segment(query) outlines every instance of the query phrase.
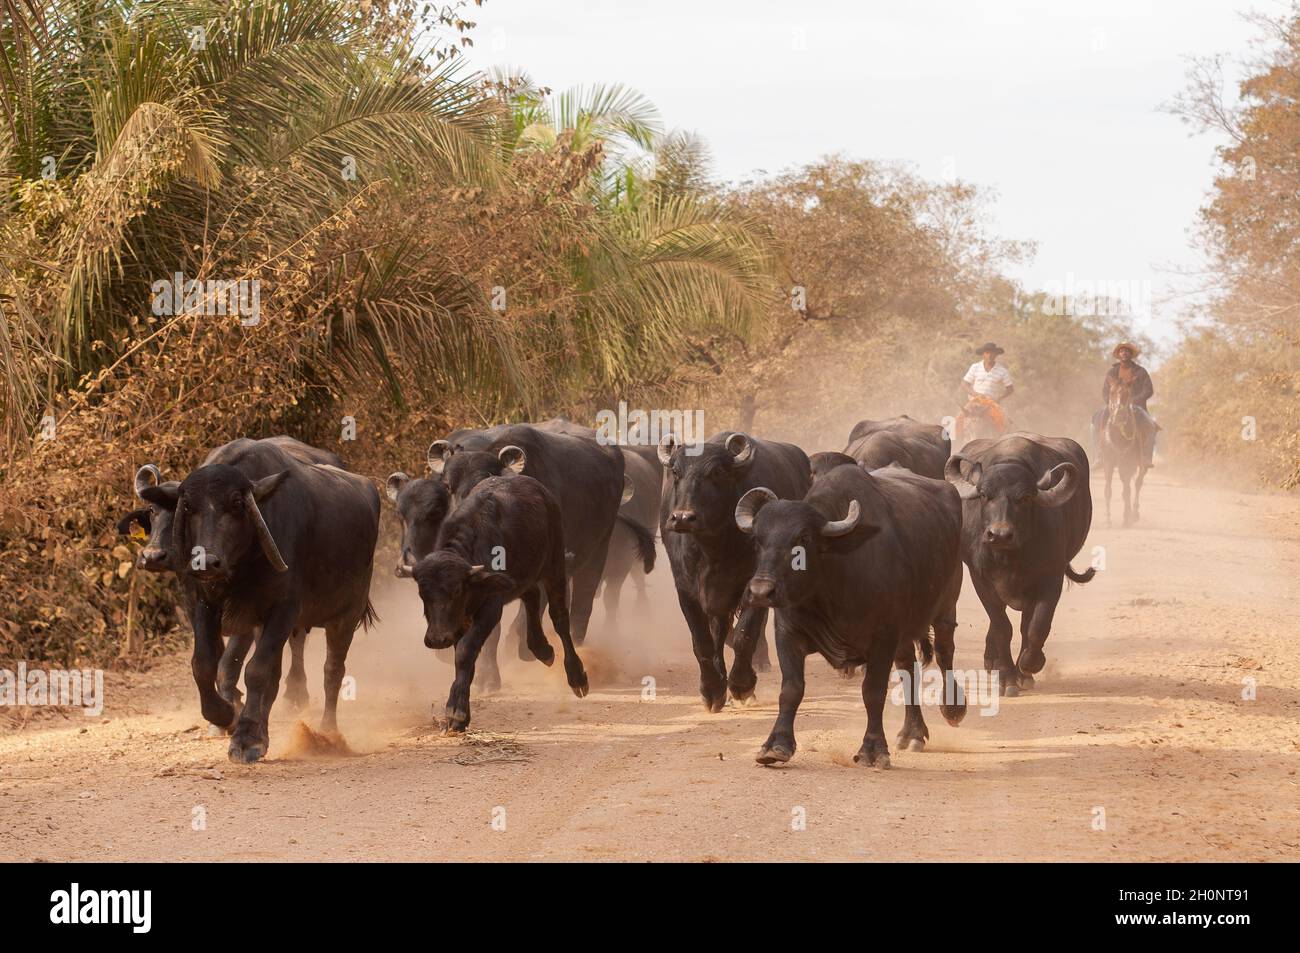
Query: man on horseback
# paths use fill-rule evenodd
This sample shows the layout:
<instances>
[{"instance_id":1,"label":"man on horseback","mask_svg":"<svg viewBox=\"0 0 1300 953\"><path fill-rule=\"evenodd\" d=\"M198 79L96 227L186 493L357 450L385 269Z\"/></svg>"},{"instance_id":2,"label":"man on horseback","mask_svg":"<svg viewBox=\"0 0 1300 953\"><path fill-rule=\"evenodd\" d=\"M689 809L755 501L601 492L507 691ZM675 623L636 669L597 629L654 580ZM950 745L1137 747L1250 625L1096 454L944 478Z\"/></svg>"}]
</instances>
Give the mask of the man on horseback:
<instances>
[{"instance_id":1,"label":"man on horseback","mask_svg":"<svg viewBox=\"0 0 1300 953\"><path fill-rule=\"evenodd\" d=\"M1125 341L1116 345L1112 353L1116 361L1108 371L1102 386L1103 407L1093 417L1094 447L1100 452L1101 438L1109 421L1110 409L1117 394L1127 394L1126 405L1131 406L1142 444L1142 466L1148 469L1153 467L1153 450L1158 426L1147 410L1147 402L1153 395L1153 386L1148 370L1135 362L1140 350L1131 342Z\"/></svg>"},{"instance_id":2,"label":"man on horseback","mask_svg":"<svg viewBox=\"0 0 1300 953\"><path fill-rule=\"evenodd\" d=\"M956 423L956 437L959 445L979 436L997 436L1007 431L1008 421L1000 402L1012 394L1014 387L1010 372L996 358L1005 351L991 341L975 349L982 359L971 365L963 379L963 387L968 398Z\"/></svg>"}]
</instances>

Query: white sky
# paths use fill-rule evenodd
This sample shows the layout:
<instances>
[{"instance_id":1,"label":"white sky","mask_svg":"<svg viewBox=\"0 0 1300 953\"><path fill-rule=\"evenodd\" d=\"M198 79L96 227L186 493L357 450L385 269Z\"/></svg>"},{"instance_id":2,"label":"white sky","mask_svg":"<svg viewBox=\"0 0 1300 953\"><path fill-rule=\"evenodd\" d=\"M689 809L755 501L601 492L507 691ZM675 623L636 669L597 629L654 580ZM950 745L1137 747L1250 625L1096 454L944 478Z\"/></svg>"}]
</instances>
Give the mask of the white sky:
<instances>
[{"instance_id":1,"label":"white sky","mask_svg":"<svg viewBox=\"0 0 1300 953\"><path fill-rule=\"evenodd\" d=\"M1157 107L1183 89L1187 55L1242 54L1254 32L1237 11L1272 7L1268 0L1023 0L891 2L667 0L594 3L581 0L489 0L470 15L479 23L468 59L476 68L504 65L525 69L537 83L559 90L579 84L620 82L637 89L658 105L667 127L696 130L710 143L721 179L739 179L811 161L827 153L909 162L922 176L938 179L947 173L996 191L995 229L1005 236L1038 242L1037 258L1016 274L1031 288L1070 281L1147 282L1157 315L1139 328L1167 340L1176 332L1161 299L1170 285L1169 266L1193 267L1197 260L1187 233L1211 182L1213 138L1189 135L1190 129Z\"/></svg>"}]
</instances>

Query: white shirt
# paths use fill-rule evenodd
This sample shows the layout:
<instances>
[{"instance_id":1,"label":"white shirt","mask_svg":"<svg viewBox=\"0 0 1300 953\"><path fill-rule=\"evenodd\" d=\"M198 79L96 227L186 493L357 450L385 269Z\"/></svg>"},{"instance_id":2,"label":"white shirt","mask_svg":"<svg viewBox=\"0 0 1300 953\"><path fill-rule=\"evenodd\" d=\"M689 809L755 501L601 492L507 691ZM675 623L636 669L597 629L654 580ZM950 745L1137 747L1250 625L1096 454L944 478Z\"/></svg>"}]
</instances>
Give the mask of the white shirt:
<instances>
[{"instance_id":1,"label":"white shirt","mask_svg":"<svg viewBox=\"0 0 1300 953\"><path fill-rule=\"evenodd\" d=\"M964 378L964 382L971 384L976 393L996 401L1001 399L1013 383L1011 376L1005 367L995 362L993 369L986 369L982 360L971 365Z\"/></svg>"}]
</instances>

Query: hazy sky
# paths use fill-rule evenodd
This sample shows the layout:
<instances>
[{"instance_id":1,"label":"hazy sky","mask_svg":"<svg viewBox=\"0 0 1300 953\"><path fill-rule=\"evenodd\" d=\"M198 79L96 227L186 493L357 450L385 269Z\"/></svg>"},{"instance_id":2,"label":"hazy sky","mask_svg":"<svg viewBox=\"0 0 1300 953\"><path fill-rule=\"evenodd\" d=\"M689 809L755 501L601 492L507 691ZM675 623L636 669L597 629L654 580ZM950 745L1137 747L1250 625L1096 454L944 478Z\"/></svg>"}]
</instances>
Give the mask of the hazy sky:
<instances>
[{"instance_id":1,"label":"hazy sky","mask_svg":"<svg viewBox=\"0 0 1300 953\"><path fill-rule=\"evenodd\" d=\"M955 176L997 191L994 224L1000 234L1038 242L1035 260L1016 274L1030 287L1063 286L1069 281L1137 282L1157 303L1155 322L1144 329L1168 340L1173 329L1157 305L1170 281L1167 267L1196 265L1187 234L1211 181L1213 138L1197 135L1157 107L1183 89L1186 55L1244 52L1253 31L1238 11L1273 8L1267 0L1143 0L883 2L668 0L596 3L579 0L489 0L472 14L479 24L470 61L476 66L507 65L524 69L540 84L557 89L594 82L621 82L639 90L660 107L666 126L697 131L710 143L720 178L737 179L810 161L831 152L872 159L904 160L926 177Z\"/></svg>"}]
</instances>

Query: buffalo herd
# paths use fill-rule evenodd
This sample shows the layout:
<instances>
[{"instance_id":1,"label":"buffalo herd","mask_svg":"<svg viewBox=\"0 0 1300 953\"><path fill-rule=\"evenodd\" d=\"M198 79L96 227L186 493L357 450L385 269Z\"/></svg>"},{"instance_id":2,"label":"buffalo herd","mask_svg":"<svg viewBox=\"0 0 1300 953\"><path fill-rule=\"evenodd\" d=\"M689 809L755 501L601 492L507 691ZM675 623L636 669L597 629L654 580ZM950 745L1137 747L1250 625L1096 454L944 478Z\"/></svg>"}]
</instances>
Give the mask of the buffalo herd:
<instances>
[{"instance_id":1,"label":"buffalo herd","mask_svg":"<svg viewBox=\"0 0 1300 953\"><path fill-rule=\"evenodd\" d=\"M771 613L781 680L777 720L756 758L761 765L786 762L795 754L794 720L804 692L806 656L817 653L846 675L861 669L867 727L856 761L867 766L890 766L882 714L894 668L906 693L900 750L922 750L929 735L919 702L922 665L935 661L945 681L940 714L955 727L966 713L966 696L953 668L956 605L965 567L989 619L983 666L1006 696L1033 685L1065 580L1087 583L1096 571L1076 572L1069 563L1083 545L1091 522L1088 458L1074 440L1019 433L972 441L954 456L946 430L904 416L854 425L844 450L807 454L795 445L728 430L690 444L667 432L656 442L614 443L592 429L561 419L455 431L429 445L425 474L392 473L384 485L401 527L396 570L422 602L425 646L449 653L456 669L444 712L447 732L462 732L470 724L470 690L499 688L498 654L506 605L520 603L508 633L520 656L552 666L556 655L542 627L544 611L560 641L567 684L580 699L590 688L579 654L602 583L607 628L617 630L621 589L630 582L645 603L645 576L654 569L656 532L663 543L700 674L699 691L709 712L749 699L769 661L765 629ZM286 642L291 650L285 697L298 709L308 701L302 649L309 629L326 630L323 731L335 731L338 696L354 631L376 621L369 595L381 516L380 494L371 478L349 471L340 457L284 436L236 440L215 449L183 480L166 480L155 463L139 467L133 485L141 506L122 517L118 531L144 530L137 569L176 576L178 605L194 629L192 670L204 719L230 736L229 758L252 763L265 755ZM1008 606L1021 612L1021 641L1014 657Z\"/></svg>"}]
</instances>

